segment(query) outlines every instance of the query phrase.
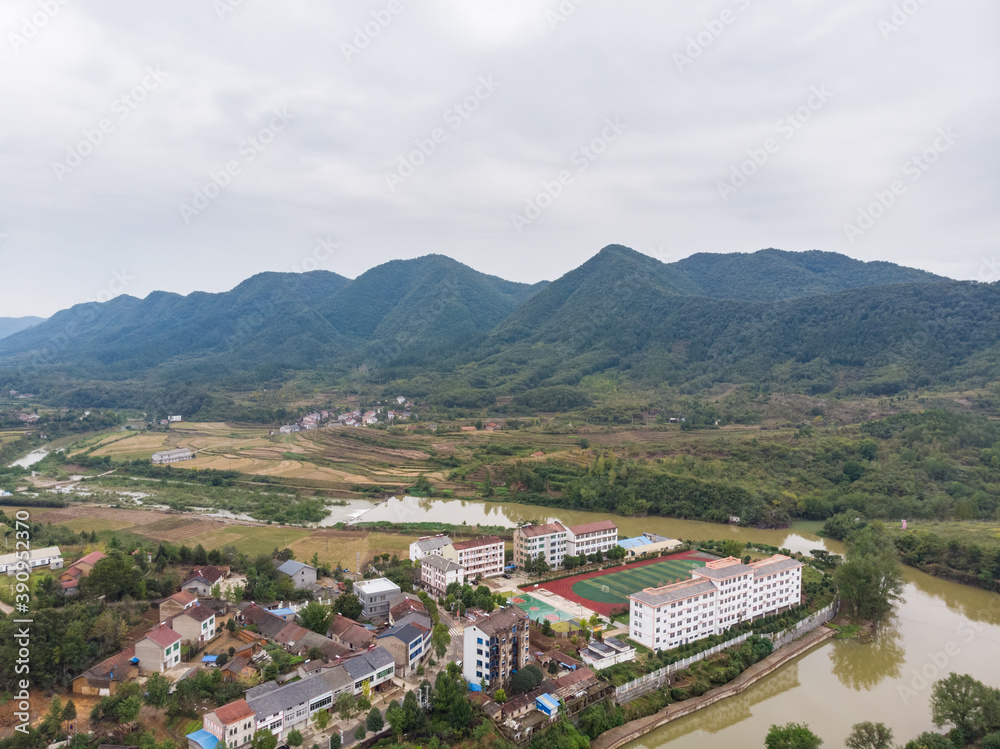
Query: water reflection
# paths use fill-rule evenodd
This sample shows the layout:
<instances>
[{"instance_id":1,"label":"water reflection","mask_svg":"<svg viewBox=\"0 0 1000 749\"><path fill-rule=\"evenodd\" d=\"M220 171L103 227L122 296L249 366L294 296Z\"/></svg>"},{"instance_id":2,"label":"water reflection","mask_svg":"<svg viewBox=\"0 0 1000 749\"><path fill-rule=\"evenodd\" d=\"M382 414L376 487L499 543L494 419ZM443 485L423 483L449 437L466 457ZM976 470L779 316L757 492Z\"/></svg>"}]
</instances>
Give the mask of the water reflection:
<instances>
[{"instance_id":1,"label":"water reflection","mask_svg":"<svg viewBox=\"0 0 1000 749\"><path fill-rule=\"evenodd\" d=\"M974 621L1000 625L1000 595L985 590L951 582L935 577L912 568L906 567L903 572L906 580L918 590L935 599L939 599L946 608L958 610L966 617Z\"/></svg>"},{"instance_id":2,"label":"water reflection","mask_svg":"<svg viewBox=\"0 0 1000 749\"><path fill-rule=\"evenodd\" d=\"M843 554L842 544L819 537L816 533L822 525L817 522L795 522L791 529L767 530L661 517L627 518L603 513L552 508L521 504L462 499L421 498L406 496L402 498L393 497L375 504L361 501L351 516L363 522L385 521L402 523L437 522L472 526L487 525L511 528L528 521L541 523L557 521L573 525L611 518L617 523L621 536L636 536L646 531L684 540L732 539L765 543L803 553L818 548Z\"/></svg>"},{"instance_id":3,"label":"water reflection","mask_svg":"<svg viewBox=\"0 0 1000 749\"><path fill-rule=\"evenodd\" d=\"M870 691L886 678L899 678L906 652L896 619L892 619L879 627L872 640L866 644L855 640L834 641L833 646L829 651L833 672L844 686L857 691Z\"/></svg>"},{"instance_id":4,"label":"water reflection","mask_svg":"<svg viewBox=\"0 0 1000 749\"><path fill-rule=\"evenodd\" d=\"M660 746L672 740L680 738L698 730L715 733L735 725L751 717L755 705L778 696L785 692L800 686L798 659L759 682L750 689L693 714L670 723L655 732L656 743L649 746ZM633 749L646 746L642 738L629 746Z\"/></svg>"}]
</instances>

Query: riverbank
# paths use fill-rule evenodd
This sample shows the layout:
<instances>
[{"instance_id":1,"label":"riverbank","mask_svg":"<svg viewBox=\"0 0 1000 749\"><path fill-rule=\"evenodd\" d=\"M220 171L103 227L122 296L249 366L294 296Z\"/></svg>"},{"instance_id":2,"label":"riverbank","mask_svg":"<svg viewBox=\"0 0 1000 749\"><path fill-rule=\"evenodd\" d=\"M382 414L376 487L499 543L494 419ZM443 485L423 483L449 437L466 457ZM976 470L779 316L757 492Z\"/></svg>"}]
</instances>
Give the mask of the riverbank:
<instances>
[{"instance_id":1,"label":"riverbank","mask_svg":"<svg viewBox=\"0 0 1000 749\"><path fill-rule=\"evenodd\" d=\"M617 749L666 724L738 694L812 648L834 636L837 632L823 625L811 631L746 670L730 682L722 686L708 691L701 696L670 705L653 715L638 719L603 733L591 742L591 749Z\"/></svg>"}]
</instances>

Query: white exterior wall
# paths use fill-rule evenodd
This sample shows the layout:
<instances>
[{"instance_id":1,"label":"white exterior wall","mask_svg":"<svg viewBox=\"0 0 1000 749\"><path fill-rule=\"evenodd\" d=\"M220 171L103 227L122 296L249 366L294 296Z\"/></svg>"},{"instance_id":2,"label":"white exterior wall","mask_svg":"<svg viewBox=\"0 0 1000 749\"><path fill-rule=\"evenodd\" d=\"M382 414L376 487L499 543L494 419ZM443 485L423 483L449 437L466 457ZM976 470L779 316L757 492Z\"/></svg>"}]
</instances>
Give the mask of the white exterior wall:
<instances>
[{"instance_id":1,"label":"white exterior wall","mask_svg":"<svg viewBox=\"0 0 1000 749\"><path fill-rule=\"evenodd\" d=\"M470 578L497 576L503 573L504 559L504 542L500 542L464 549L456 549L457 562L465 568L466 576Z\"/></svg>"},{"instance_id":2,"label":"white exterior wall","mask_svg":"<svg viewBox=\"0 0 1000 749\"><path fill-rule=\"evenodd\" d=\"M563 530L547 534L530 537L524 537L520 543L521 561L515 560L518 565L523 567L526 558L536 559L541 553L550 568L560 568L567 551L567 532ZM515 544L515 550L519 546Z\"/></svg>"},{"instance_id":3,"label":"white exterior wall","mask_svg":"<svg viewBox=\"0 0 1000 749\"><path fill-rule=\"evenodd\" d=\"M630 598L630 629L632 639L652 649L658 650L669 649L714 634L722 633L740 622L771 614L781 609L800 604L801 598L801 567L773 573L746 574L723 580L711 580L715 590L655 606Z\"/></svg>"},{"instance_id":4,"label":"white exterior wall","mask_svg":"<svg viewBox=\"0 0 1000 749\"><path fill-rule=\"evenodd\" d=\"M567 533L565 554L572 556L587 555L600 551L605 553L618 544L618 532L616 528L576 536L569 528Z\"/></svg>"}]
</instances>

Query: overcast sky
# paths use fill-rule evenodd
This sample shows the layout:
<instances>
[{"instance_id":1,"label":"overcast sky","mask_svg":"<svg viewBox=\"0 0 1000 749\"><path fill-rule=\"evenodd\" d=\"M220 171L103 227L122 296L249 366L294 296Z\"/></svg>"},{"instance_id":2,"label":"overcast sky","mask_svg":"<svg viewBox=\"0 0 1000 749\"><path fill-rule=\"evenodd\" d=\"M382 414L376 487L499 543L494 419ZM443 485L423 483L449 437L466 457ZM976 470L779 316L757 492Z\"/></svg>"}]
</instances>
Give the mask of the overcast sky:
<instances>
[{"instance_id":1,"label":"overcast sky","mask_svg":"<svg viewBox=\"0 0 1000 749\"><path fill-rule=\"evenodd\" d=\"M0 98L0 197L1 316L46 315L75 303L121 293L222 291L257 272L322 268L352 277L384 261L440 252L492 275L525 282L557 278L610 243L621 243L669 262L699 252L823 249L866 260L888 260L958 278L1000 279L998 236L998 107L1000 6L984 0L956 4L927 0L648 2L465 0L461 2L317 2L241 0L172 0L162 3L6 0L0 6Z\"/></svg>"}]
</instances>

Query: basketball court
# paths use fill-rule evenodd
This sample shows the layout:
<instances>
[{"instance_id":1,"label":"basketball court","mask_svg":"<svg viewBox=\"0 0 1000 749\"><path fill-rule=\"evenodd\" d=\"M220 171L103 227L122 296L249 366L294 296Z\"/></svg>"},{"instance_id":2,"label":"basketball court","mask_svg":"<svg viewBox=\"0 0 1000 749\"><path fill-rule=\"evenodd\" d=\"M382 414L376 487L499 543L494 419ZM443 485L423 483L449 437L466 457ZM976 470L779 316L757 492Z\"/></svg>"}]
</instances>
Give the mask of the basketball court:
<instances>
[{"instance_id":1,"label":"basketball court","mask_svg":"<svg viewBox=\"0 0 1000 749\"><path fill-rule=\"evenodd\" d=\"M579 614L574 615L559 609L553 605L527 593L520 592L508 599L528 614L530 619L537 621L547 620L552 623L578 618Z\"/></svg>"}]
</instances>

